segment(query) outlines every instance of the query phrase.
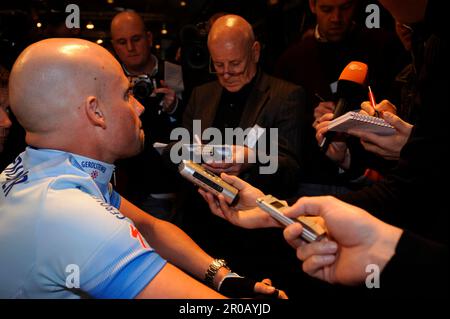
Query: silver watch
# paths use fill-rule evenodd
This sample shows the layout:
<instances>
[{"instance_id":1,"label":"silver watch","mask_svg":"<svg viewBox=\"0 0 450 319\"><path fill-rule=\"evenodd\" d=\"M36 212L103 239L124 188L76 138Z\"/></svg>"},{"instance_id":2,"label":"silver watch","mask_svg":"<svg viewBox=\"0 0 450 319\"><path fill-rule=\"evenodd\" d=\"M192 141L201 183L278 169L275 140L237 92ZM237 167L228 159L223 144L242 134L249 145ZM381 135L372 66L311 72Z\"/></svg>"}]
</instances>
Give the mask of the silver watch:
<instances>
[{"instance_id":1,"label":"silver watch","mask_svg":"<svg viewBox=\"0 0 450 319\"><path fill-rule=\"evenodd\" d=\"M215 289L214 284L214 279L219 269L223 267L229 270L231 269L227 266L226 260L222 259L214 259L209 266L205 274L204 280L207 285Z\"/></svg>"}]
</instances>

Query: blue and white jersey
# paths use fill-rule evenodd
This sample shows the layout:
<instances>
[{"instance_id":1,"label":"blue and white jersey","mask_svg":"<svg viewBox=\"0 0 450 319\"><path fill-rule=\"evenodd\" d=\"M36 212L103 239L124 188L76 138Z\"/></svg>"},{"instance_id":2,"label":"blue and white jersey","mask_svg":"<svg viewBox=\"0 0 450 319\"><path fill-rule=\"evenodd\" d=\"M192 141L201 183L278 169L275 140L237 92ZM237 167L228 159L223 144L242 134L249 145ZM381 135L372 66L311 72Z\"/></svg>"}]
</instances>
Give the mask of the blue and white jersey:
<instances>
[{"instance_id":1,"label":"blue and white jersey","mask_svg":"<svg viewBox=\"0 0 450 319\"><path fill-rule=\"evenodd\" d=\"M166 263L148 244L135 227L133 223L119 212L120 196L113 191L109 182L114 169L113 165L66 152L44 149L28 148L0 174L0 298L79 298L83 297L106 298L133 298L153 279Z\"/></svg>"}]
</instances>

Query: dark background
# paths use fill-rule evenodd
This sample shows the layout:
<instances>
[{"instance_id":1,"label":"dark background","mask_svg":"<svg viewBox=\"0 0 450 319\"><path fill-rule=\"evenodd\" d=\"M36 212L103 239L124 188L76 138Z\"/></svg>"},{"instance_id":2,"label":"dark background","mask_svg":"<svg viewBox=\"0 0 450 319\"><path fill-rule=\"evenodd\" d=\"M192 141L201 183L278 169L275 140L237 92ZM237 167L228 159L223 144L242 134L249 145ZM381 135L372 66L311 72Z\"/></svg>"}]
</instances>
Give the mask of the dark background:
<instances>
[{"instance_id":1,"label":"dark background","mask_svg":"<svg viewBox=\"0 0 450 319\"><path fill-rule=\"evenodd\" d=\"M147 27L154 34L154 53L160 58L173 60L178 47L198 47L203 45L206 40L204 28L209 17L217 12L227 12L241 15L253 25L256 34L263 46L262 65L269 73L276 59L292 41L299 37L304 30L313 24L314 19L308 8L308 1L303 0L149 0L16 0L0 3L0 64L10 67L19 53L29 44L38 40L49 37L71 36L83 38L94 41L101 39L104 46L111 50L109 28L112 17L120 11L127 9L135 10L142 15ZM69 30L64 27L64 21L69 14L64 11L69 3L77 4L80 9L80 30ZM366 16L365 5L378 2L362 0L357 19L363 23ZM382 8L382 28L392 28L392 20ZM91 31L86 28L87 22L92 22L95 27ZM164 26L168 32L164 35L160 32ZM37 22L41 23L41 27L37 27Z\"/></svg>"}]
</instances>

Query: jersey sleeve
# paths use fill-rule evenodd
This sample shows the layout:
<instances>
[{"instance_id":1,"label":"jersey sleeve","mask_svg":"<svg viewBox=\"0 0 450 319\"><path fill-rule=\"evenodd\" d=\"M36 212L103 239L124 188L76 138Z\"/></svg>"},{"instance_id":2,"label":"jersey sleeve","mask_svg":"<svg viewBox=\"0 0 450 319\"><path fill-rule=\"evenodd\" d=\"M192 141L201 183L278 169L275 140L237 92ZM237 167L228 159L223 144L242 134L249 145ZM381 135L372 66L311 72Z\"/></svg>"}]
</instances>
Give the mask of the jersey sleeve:
<instances>
[{"instance_id":1,"label":"jersey sleeve","mask_svg":"<svg viewBox=\"0 0 450 319\"><path fill-rule=\"evenodd\" d=\"M57 287L68 289L81 296L87 296L97 298L134 298L158 273L164 266L166 262L149 245L130 220L124 216L114 207L106 203L102 199L92 196L77 189L66 189L62 190L49 190L46 196L45 204L37 231L38 235L37 264L43 284L53 289Z\"/></svg>"}]
</instances>

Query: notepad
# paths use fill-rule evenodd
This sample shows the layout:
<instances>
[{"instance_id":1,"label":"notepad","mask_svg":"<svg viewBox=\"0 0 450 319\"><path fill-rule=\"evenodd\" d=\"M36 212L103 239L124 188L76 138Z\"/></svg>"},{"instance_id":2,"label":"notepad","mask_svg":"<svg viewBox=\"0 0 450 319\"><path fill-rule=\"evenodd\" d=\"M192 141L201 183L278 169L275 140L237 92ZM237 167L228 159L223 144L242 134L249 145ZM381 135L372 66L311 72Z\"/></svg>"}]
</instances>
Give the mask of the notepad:
<instances>
[{"instance_id":1,"label":"notepad","mask_svg":"<svg viewBox=\"0 0 450 319\"><path fill-rule=\"evenodd\" d=\"M372 116L366 115L356 112L351 111L333 120L329 123L328 128L331 131L342 132L346 132L350 129L355 129L367 131L373 133L380 135L391 135L396 132L393 126L386 122L384 119Z\"/></svg>"}]
</instances>

